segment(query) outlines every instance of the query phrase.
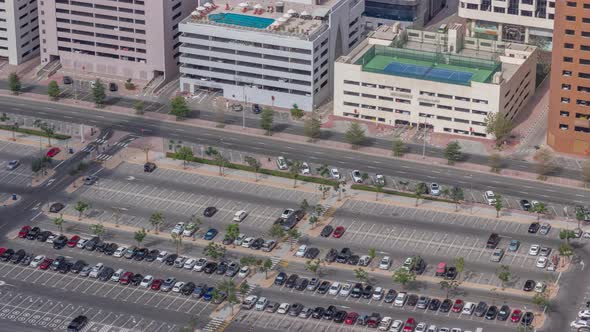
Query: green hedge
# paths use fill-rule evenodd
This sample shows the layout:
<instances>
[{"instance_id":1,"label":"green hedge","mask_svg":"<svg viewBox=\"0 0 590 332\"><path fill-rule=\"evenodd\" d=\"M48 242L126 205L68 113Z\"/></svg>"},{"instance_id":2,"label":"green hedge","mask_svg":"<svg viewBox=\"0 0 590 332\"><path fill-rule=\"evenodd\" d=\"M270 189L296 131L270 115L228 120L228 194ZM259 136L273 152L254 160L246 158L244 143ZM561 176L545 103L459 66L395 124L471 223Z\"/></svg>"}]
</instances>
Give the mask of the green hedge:
<instances>
[{"instance_id":1,"label":"green hedge","mask_svg":"<svg viewBox=\"0 0 590 332\"><path fill-rule=\"evenodd\" d=\"M383 189L380 192L376 187L367 185L359 184L351 184L351 189L367 191L374 192L379 192L387 194L400 196L412 198L417 198L417 195L412 193L396 191L395 190ZM447 199L446 199L429 196L421 196L421 199L451 203L456 203L452 201Z\"/></svg>"},{"instance_id":2,"label":"green hedge","mask_svg":"<svg viewBox=\"0 0 590 332\"><path fill-rule=\"evenodd\" d=\"M47 135L42 131L33 129L21 128L17 128L16 132L25 134L38 136L47 137ZM61 140L69 139L72 137L68 135L58 134L54 134L49 136L52 137L50 138ZM5 130L12 131L11 126L7 125L0 125L0 130Z\"/></svg>"},{"instance_id":3,"label":"green hedge","mask_svg":"<svg viewBox=\"0 0 590 332\"><path fill-rule=\"evenodd\" d=\"M302 181L326 185L331 186L335 186L337 183L337 181L322 178L307 176L298 175L297 180ZM262 174L291 179L295 178L291 173L285 172L278 170L273 170L261 168L258 173ZM255 172L254 168L247 165L238 164L232 163L226 163L224 166L228 168L241 170L251 172ZM193 162L217 166L219 165L213 160L198 157L193 157L191 162ZM169 152L167 154L168 159L169 158L175 159L175 153Z\"/></svg>"}]
</instances>

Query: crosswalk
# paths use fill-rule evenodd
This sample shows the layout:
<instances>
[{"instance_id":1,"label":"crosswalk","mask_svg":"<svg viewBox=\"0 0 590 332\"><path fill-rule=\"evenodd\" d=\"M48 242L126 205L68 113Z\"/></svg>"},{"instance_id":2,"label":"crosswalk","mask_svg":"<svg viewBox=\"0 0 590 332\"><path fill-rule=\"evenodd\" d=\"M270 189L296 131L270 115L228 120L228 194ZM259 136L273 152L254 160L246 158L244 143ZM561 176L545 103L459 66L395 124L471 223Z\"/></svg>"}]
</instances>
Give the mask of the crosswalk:
<instances>
[{"instance_id":1,"label":"crosswalk","mask_svg":"<svg viewBox=\"0 0 590 332\"><path fill-rule=\"evenodd\" d=\"M114 156L107 154L101 154L96 157L96 160L101 161L106 161L112 158Z\"/></svg>"},{"instance_id":2,"label":"crosswalk","mask_svg":"<svg viewBox=\"0 0 590 332\"><path fill-rule=\"evenodd\" d=\"M95 150L96 150L96 146L92 145L88 145L82 149L83 152L87 152L89 153Z\"/></svg>"},{"instance_id":3,"label":"crosswalk","mask_svg":"<svg viewBox=\"0 0 590 332\"><path fill-rule=\"evenodd\" d=\"M94 142L95 142L102 145L103 144L107 142L108 142L108 140L100 138L96 138Z\"/></svg>"},{"instance_id":4,"label":"crosswalk","mask_svg":"<svg viewBox=\"0 0 590 332\"><path fill-rule=\"evenodd\" d=\"M281 261L283 260L279 257L274 257L274 256L270 258L270 259L272 263L272 265L271 270L275 269L276 266L280 264L281 264L282 267Z\"/></svg>"},{"instance_id":5,"label":"crosswalk","mask_svg":"<svg viewBox=\"0 0 590 332\"><path fill-rule=\"evenodd\" d=\"M207 332L220 332L224 331L226 326L227 326L227 322L223 319L222 318L214 317L213 319L209 321L202 331Z\"/></svg>"}]
</instances>

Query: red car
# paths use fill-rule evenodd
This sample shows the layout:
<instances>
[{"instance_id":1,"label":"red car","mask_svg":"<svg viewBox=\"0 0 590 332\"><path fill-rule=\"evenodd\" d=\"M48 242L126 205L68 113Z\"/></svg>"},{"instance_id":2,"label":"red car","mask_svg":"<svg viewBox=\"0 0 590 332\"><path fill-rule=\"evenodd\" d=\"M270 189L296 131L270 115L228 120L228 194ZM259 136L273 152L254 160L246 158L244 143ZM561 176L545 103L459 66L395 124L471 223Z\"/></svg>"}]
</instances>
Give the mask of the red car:
<instances>
[{"instance_id":1,"label":"red car","mask_svg":"<svg viewBox=\"0 0 590 332\"><path fill-rule=\"evenodd\" d=\"M520 322L521 318L523 314L521 310L517 309L516 309L512 311L511 318L510 318L513 323L517 323Z\"/></svg>"},{"instance_id":2,"label":"red car","mask_svg":"<svg viewBox=\"0 0 590 332\"><path fill-rule=\"evenodd\" d=\"M464 305L464 303L461 299L456 299L452 308L452 312L457 313L461 312L462 309Z\"/></svg>"},{"instance_id":3,"label":"red car","mask_svg":"<svg viewBox=\"0 0 590 332\"><path fill-rule=\"evenodd\" d=\"M156 279L152 281L151 289L156 291L160 290L161 284L162 286L163 280L161 279Z\"/></svg>"},{"instance_id":4,"label":"red car","mask_svg":"<svg viewBox=\"0 0 590 332\"><path fill-rule=\"evenodd\" d=\"M349 312L346 317L344 323L348 325L354 325L356 321L358 318L359 314L355 312Z\"/></svg>"},{"instance_id":5,"label":"red car","mask_svg":"<svg viewBox=\"0 0 590 332\"><path fill-rule=\"evenodd\" d=\"M56 147L52 147L54 148L49 149L46 155L51 158L55 156L61 152L60 148Z\"/></svg>"},{"instance_id":6,"label":"red car","mask_svg":"<svg viewBox=\"0 0 590 332\"><path fill-rule=\"evenodd\" d=\"M342 226L338 226L338 228L337 226L333 232L333 237L335 238L341 238L345 231L345 228Z\"/></svg>"},{"instance_id":7,"label":"red car","mask_svg":"<svg viewBox=\"0 0 590 332\"><path fill-rule=\"evenodd\" d=\"M47 258L46 259L42 261L43 262L39 265L39 269L43 270L47 270L52 263L53 263L53 259Z\"/></svg>"},{"instance_id":8,"label":"red car","mask_svg":"<svg viewBox=\"0 0 590 332\"><path fill-rule=\"evenodd\" d=\"M404 332L412 332L414 331L416 326L416 322L415 319L411 318L408 318L405 323L403 329Z\"/></svg>"},{"instance_id":9,"label":"red car","mask_svg":"<svg viewBox=\"0 0 590 332\"><path fill-rule=\"evenodd\" d=\"M2 247L0 249L0 255L2 255L7 249L8 248Z\"/></svg>"},{"instance_id":10,"label":"red car","mask_svg":"<svg viewBox=\"0 0 590 332\"><path fill-rule=\"evenodd\" d=\"M18 235L19 238L25 238L31 229L31 227L29 226L23 226L19 232Z\"/></svg>"},{"instance_id":11,"label":"red car","mask_svg":"<svg viewBox=\"0 0 590 332\"><path fill-rule=\"evenodd\" d=\"M80 239L80 236L76 235L75 235L70 238L71 239L67 242L67 246L72 248L76 246Z\"/></svg>"},{"instance_id":12,"label":"red car","mask_svg":"<svg viewBox=\"0 0 590 332\"><path fill-rule=\"evenodd\" d=\"M130 283L130 279L132 278L134 274L131 272L127 271L121 276L120 280L119 280L121 284L128 285Z\"/></svg>"}]
</instances>

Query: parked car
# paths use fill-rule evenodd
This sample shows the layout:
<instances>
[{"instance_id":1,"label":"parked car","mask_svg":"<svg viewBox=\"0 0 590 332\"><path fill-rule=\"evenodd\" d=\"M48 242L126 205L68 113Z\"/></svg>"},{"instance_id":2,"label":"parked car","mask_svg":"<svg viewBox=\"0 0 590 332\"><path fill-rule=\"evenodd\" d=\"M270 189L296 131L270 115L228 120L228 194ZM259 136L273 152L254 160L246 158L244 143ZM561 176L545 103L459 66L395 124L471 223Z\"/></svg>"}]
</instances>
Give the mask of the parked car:
<instances>
[{"instance_id":1,"label":"parked car","mask_svg":"<svg viewBox=\"0 0 590 332\"><path fill-rule=\"evenodd\" d=\"M146 162L144 165L144 172L147 173L152 173L157 167L157 165L155 163L151 162Z\"/></svg>"},{"instance_id":2,"label":"parked car","mask_svg":"<svg viewBox=\"0 0 590 332\"><path fill-rule=\"evenodd\" d=\"M205 209L203 214L207 217L211 217L218 211L216 207L212 206L210 206Z\"/></svg>"},{"instance_id":3,"label":"parked car","mask_svg":"<svg viewBox=\"0 0 590 332\"><path fill-rule=\"evenodd\" d=\"M276 161L277 166L279 170L287 170L289 166L288 165L287 161L283 156L279 156Z\"/></svg>"}]
</instances>

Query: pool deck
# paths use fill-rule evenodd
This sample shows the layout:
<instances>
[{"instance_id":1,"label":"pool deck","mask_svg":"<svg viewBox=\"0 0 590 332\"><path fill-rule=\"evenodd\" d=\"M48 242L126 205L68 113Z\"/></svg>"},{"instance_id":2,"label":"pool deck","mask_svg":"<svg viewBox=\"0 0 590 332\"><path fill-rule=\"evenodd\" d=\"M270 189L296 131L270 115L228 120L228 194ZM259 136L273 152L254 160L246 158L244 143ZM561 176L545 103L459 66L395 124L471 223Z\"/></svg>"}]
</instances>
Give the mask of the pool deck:
<instances>
[{"instance_id":1,"label":"pool deck","mask_svg":"<svg viewBox=\"0 0 590 332\"><path fill-rule=\"evenodd\" d=\"M381 55L375 55L364 67L374 71L381 71L385 74L394 75L383 70L391 63L395 62L404 64L408 64L445 69L462 72L468 72L474 74L469 81L483 83L487 82L493 73L491 70L483 69L478 69L466 67L444 64L435 64L432 62L413 59L405 57L396 57ZM427 80L429 78L423 78Z\"/></svg>"}]
</instances>

